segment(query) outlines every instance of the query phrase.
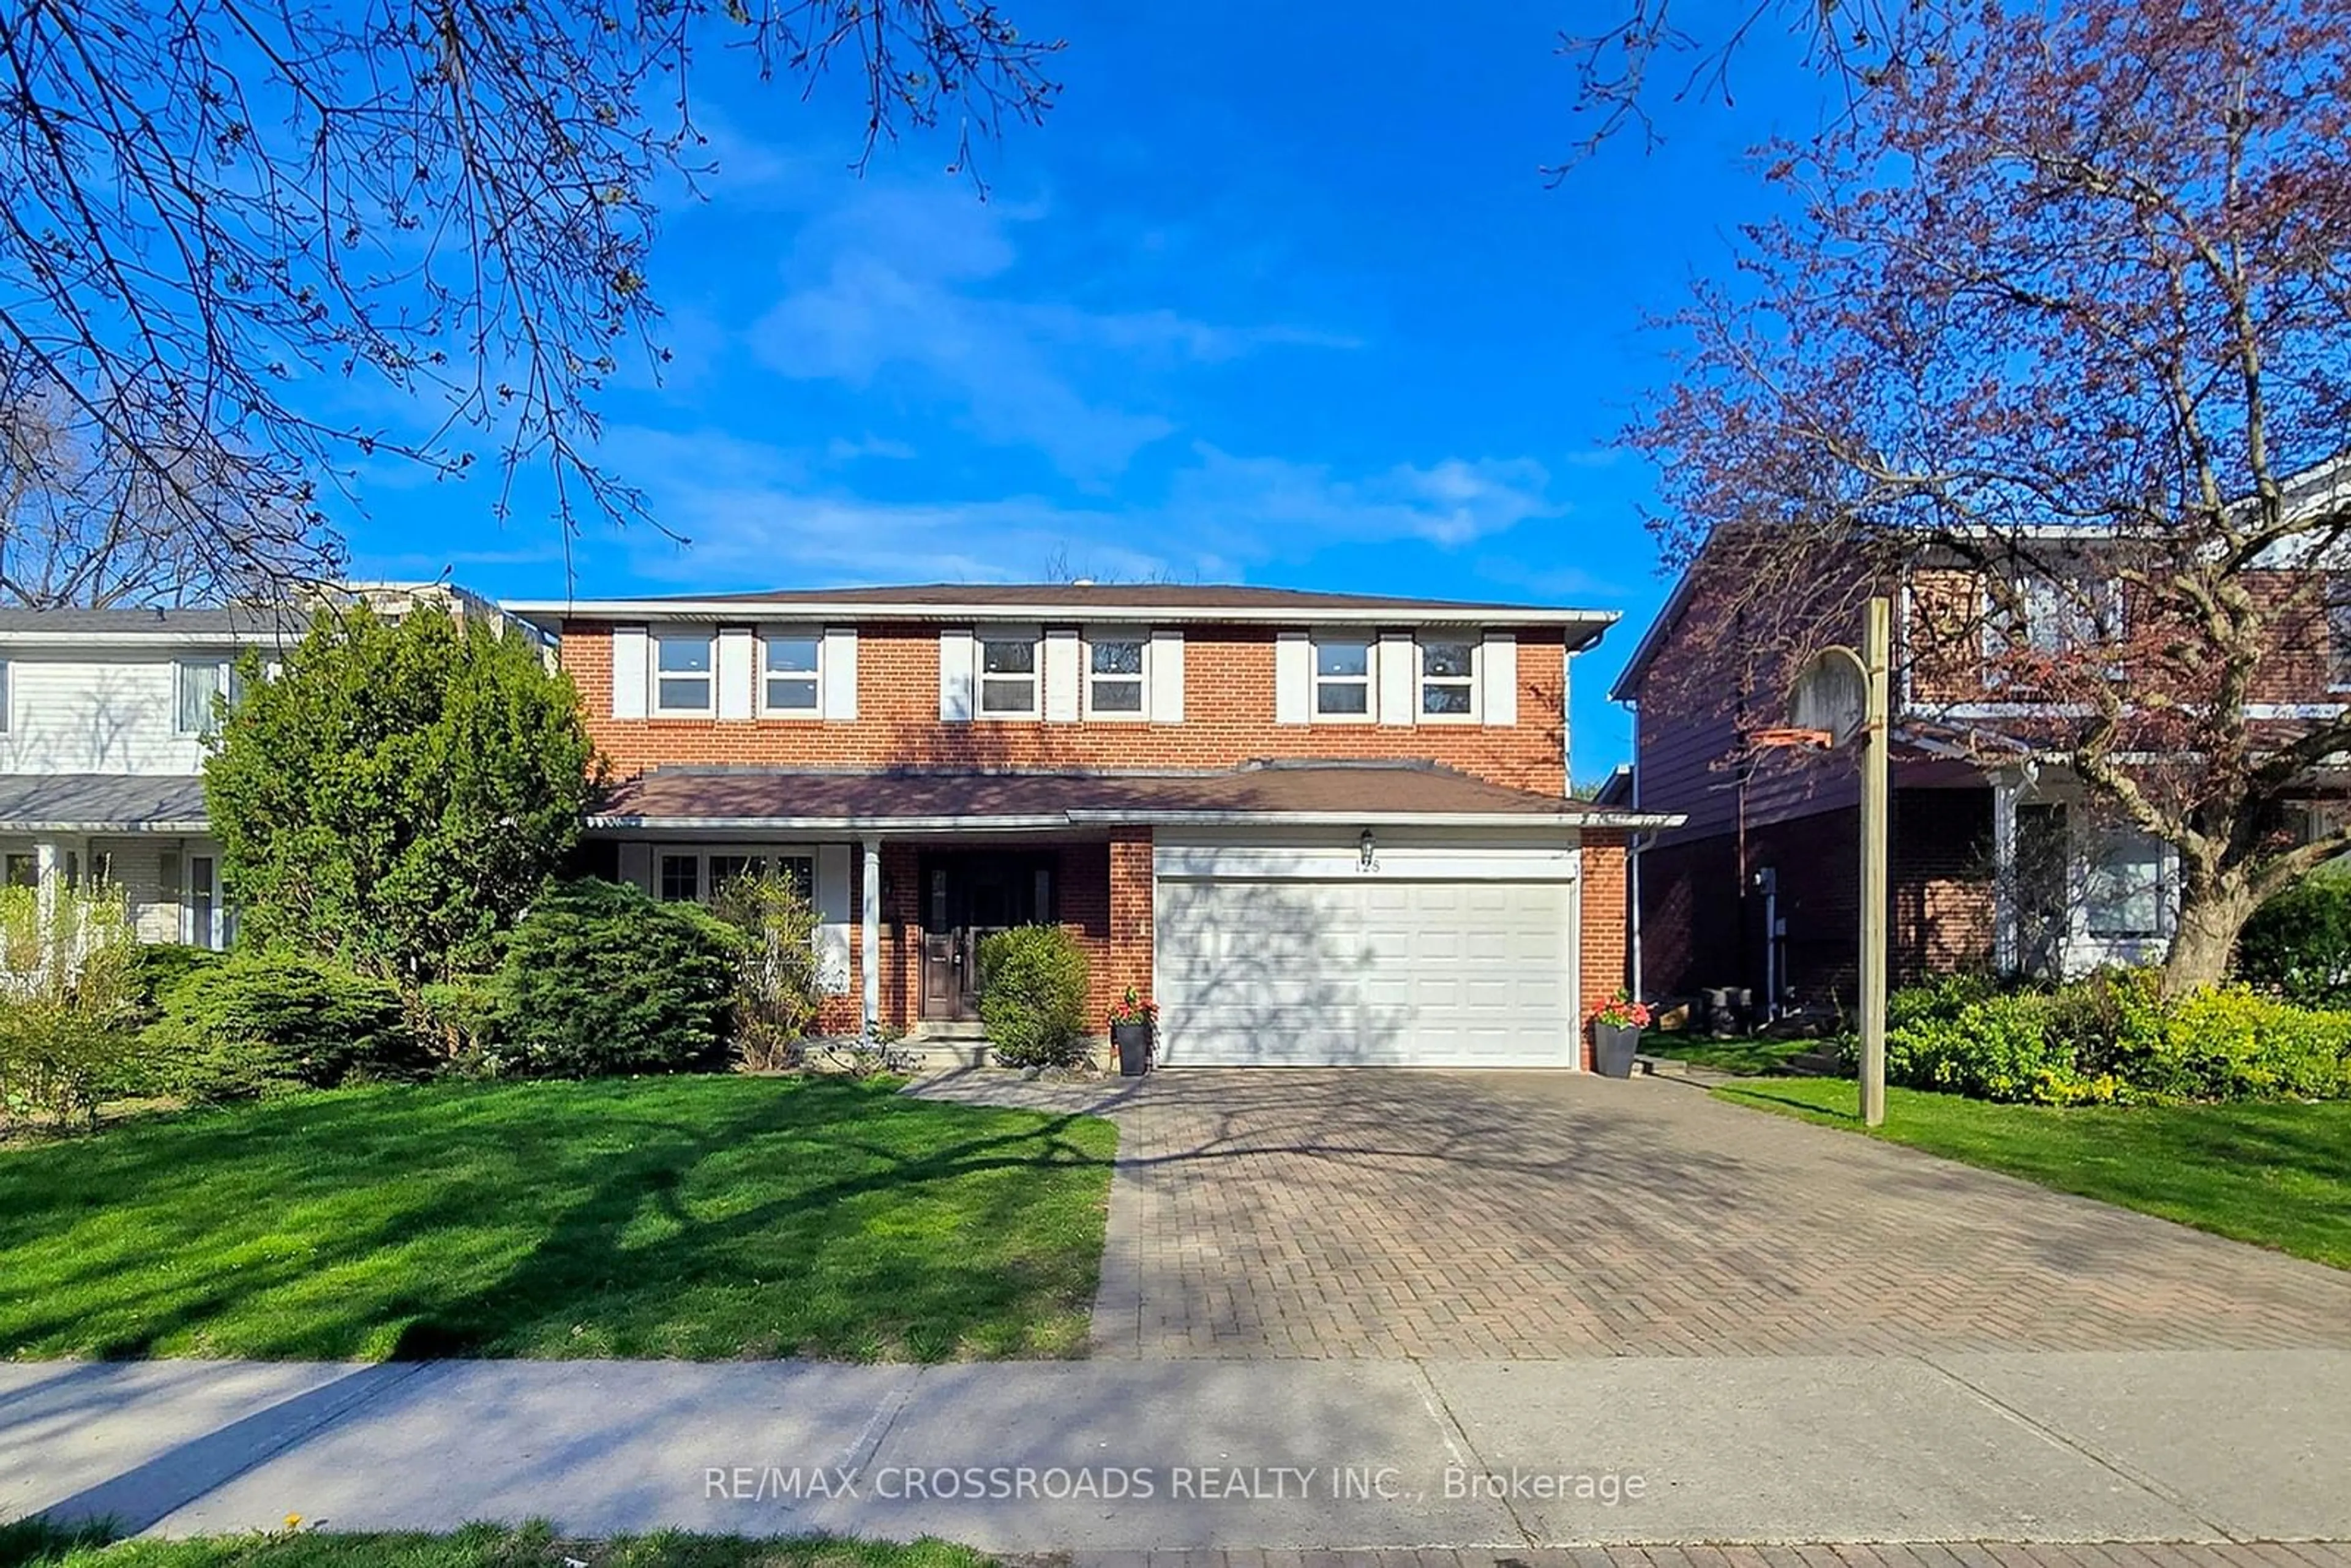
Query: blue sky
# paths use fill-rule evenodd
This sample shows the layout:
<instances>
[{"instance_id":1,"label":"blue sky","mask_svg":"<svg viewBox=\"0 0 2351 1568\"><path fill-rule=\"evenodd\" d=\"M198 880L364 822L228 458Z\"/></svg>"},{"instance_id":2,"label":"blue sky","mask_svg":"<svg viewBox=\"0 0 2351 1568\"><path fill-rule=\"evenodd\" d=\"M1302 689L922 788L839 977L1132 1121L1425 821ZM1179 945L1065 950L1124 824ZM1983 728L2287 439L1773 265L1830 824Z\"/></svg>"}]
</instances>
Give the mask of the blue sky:
<instances>
[{"instance_id":1,"label":"blue sky","mask_svg":"<svg viewBox=\"0 0 2351 1568\"><path fill-rule=\"evenodd\" d=\"M1731 229L1764 202L1740 151L1771 127L1767 105L1670 110L1661 149L1626 139L1553 188L1540 172L1571 148L1573 74L1553 42L1586 0L1428 8L1267 6L1061 7L1008 5L1026 31L1067 36L1061 105L1046 124L982 149L988 198L944 171L948 144L909 141L854 176L855 108L829 91L810 104L709 55L698 94L717 172L667 211L653 271L674 360L660 377L632 369L608 399L605 458L688 543L590 526L568 562L580 595L1080 574L1517 600L1621 610L1625 621L1575 671L1574 771L1593 779L1626 756L1630 727L1604 693L1667 587L1639 515L1654 476L1610 439L1664 367L1643 315L1673 308L1693 272L1725 268ZM454 577L495 596L562 594L568 563L556 528L526 501L504 525L486 521L491 483L402 484L382 475L344 525L360 574Z\"/></svg>"}]
</instances>

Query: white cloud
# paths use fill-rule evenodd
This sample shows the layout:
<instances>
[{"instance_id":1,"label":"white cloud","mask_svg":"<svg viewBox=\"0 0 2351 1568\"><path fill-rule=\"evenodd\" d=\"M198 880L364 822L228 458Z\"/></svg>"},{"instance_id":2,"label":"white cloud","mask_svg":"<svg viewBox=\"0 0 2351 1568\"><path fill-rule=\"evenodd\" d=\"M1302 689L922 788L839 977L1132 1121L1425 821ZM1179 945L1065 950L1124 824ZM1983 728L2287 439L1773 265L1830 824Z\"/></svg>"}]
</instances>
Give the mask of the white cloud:
<instances>
[{"instance_id":1,"label":"white cloud","mask_svg":"<svg viewBox=\"0 0 2351 1568\"><path fill-rule=\"evenodd\" d=\"M692 542L677 550L648 529L627 537L636 570L645 576L715 589L918 580L1033 580L1055 559L1098 578L1228 579L1342 541L1423 540L1451 549L1565 509L1547 497L1547 473L1532 460L1445 460L1346 476L1325 465L1234 455L1201 445L1158 500L1115 506L1080 506L1041 496L878 500L846 492L802 454L716 433L693 436L626 429L614 432L607 453L641 478L662 524Z\"/></svg>"},{"instance_id":2,"label":"white cloud","mask_svg":"<svg viewBox=\"0 0 2351 1568\"><path fill-rule=\"evenodd\" d=\"M1019 226L1044 215L1042 207L977 203L967 193L913 188L869 189L807 226L786 266L794 286L755 326L751 341L760 361L789 378L835 380L861 389L898 374L958 405L969 429L985 442L1040 449L1069 477L1096 483L1122 471L1141 449L1176 432L1176 422L1148 405L1138 382L1183 364L1221 361L1274 346L1351 347L1343 336L1288 325L1232 326L1202 321L1163 308L1103 309L1019 293Z\"/></svg>"}]
</instances>

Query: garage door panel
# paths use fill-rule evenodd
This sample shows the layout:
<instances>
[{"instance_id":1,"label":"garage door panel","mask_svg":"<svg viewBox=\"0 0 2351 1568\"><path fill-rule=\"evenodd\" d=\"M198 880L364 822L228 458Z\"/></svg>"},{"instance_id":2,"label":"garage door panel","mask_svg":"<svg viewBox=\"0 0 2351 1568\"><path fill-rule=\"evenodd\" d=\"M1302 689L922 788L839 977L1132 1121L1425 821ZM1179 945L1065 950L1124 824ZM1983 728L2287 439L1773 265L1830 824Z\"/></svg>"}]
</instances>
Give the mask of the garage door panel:
<instances>
[{"instance_id":1,"label":"garage door panel","mask_svg":"<svg viewBox=\"0 0 2351 1568\"><path fill-rule=\"evenodd\" d=\"M1573 886L1564 883L1187 881L1170 878L1158 883L1156 970L1166 1065L1288 1064L1562 1065L1575 1061L1568 937Z\"/></svg>"}]
</instances>

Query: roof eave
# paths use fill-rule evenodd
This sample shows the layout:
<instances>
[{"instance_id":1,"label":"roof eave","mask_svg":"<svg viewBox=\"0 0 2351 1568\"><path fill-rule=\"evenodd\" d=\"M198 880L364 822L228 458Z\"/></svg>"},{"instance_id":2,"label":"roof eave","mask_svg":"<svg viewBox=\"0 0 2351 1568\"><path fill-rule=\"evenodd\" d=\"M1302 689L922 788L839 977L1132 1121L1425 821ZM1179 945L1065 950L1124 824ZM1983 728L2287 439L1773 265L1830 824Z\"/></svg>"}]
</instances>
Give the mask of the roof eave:
<instances>
[{"instance_id":1,"label":"roof eave","mask_svg":"<svg viewBox=\"0 0 2351 1568\"><path fill-rule=\"evenodd\" d=\"M1404 826L1662 830L1681 825L1687 819L1679 814L1590 810L1561 811L1432 810L1302 811L1225 810L1126 810L1111 808L1014 815L959 815L912 817L806 816L692 816L632 813L590 814L585 825L598 831L813 832L901 832L1045 831L1075 827L1122 825L1333 827Z\"/></svg>"},{"instance_id":2,"label":"roof eave","mask_svg":"<svg viewBox=\"0 0 2351 1568\"><path fill-rule=\"evenodd\" d=\"M558 631L565 621L805 621L1007 622L1372 625L1406 623L1557 628L1583 633L1572 646L1589 647L1621 618L1618 612L1562 608L1431 604L1426 606L1128 605L1052 603L914 603L890 601L826 601L710 600L611 600L607 601L506 601L498 606L508 614Z\"/></svg>"},{"instance_id":3,"label":"roof eave","mask_svg":"<svg viewBox=\"0 0 2351 1568\"><path fill-rule=\"evenodd\" d=\"M0 821L0 833L16 834L30 833L80 835L115 835L156 834L171 836L199 836L209 832L209 823L203 820L69 821L13 819Z\"/></svg>"}]
</instances>

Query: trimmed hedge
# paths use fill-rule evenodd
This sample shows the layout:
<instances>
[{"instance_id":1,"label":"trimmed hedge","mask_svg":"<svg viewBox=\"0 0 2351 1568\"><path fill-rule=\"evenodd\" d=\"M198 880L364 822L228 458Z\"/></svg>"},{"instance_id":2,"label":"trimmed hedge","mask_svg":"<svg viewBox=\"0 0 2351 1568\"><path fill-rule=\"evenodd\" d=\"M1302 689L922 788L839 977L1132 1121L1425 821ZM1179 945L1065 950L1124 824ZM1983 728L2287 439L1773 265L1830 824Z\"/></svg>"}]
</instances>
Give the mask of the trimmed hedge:
<instances>
[{"instance_id":1,"label":"trimmed hedge","mask_svg":"<svg viewBox=\"0 0 2351 1568\"><path fill-rule=\"evenodd\" d=\"M2152 971L2113 971L2052 991L1999 992L1984 982L1952 982L1899 992L1890 1004L1886 1071L1890 1082L1991 1100L2065 1105L2144 1100L2351 1099L2351 1012L2307 1009L2238 985L2205 990L2167 1002L2158 996Z\"/></svg>"},{"instance_id":2,"label":"trimmed hedge","mask_svg":"<svg viewBox=\"0 0 2351 1568\"><path fill-rule=\"evenodd\" d=\"M1072 1066L1085 1061L1090 973L1088 956L1074 936L1057 925L1031 925L994 933L980 943L978 1008L992 1052L1000 1062L1016 1067Z\"/></svg>"},{"instance_id":3,"label":"trimmed hedge","mask_svg":"<svg viewBox=\"0 0 2351 1568\"><path fill-rule=\"evenodd\" d=\"M569 1077L688 1071L724 1066L733 1030L737 967L745 937L736 929L694 903L658 902L633 886L590 879L554 885L529 908L507 939L499 979L498 1040L526 1071Z\"/></svg>"},{"instance_id":4,"label":"trimmed hedge","mask_svg":"<svg viewBox=\"0 0 2351 1568\"><path fill-rule=\"evenodd\" d=\"M331 1087L359 1079L421 1077L428 1070L424 1053L405 1022L399 992L390 984L326 961L284 952L243 953L187 970L162 998L162 1016L144 1031L165 1082L191 1100L214 1102L246 1099L295 1089Z\"/></svg>"}]
</instances>

